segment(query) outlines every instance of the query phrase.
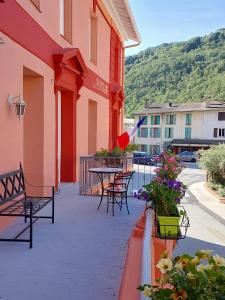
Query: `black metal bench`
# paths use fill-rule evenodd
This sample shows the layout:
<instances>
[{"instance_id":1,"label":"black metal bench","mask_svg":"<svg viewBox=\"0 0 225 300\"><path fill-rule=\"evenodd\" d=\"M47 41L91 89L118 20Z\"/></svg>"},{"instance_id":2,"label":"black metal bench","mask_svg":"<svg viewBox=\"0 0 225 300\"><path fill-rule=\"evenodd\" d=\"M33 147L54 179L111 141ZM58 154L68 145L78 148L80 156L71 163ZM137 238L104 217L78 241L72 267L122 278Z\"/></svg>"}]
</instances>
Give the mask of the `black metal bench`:
<instances>
[{"instance_id":1,"label":"black metal bench","mask_svg":"<svg viewBox=\"0 0 225 300\"><path fill-rule=\"evenodd\" d=\"M50 186L33 186L31 187L45 189L47 188L50 189L50 196L42 197L27 196L25 185L24 173L21 164L20 169L7 173L0 175L0 217L23 217L26 224L29 220L29 224L21 231L17 235L12 238L0 238L0 241L29 242L30 248L32 248L33 241L33 225L39 218L51 219L54 224L54 187ZM50 202L52 203L51 216L41 216L36 214ZM25 239L19 238L24 232L29 229L29 238Z\"/></svg>"}]
</instances>

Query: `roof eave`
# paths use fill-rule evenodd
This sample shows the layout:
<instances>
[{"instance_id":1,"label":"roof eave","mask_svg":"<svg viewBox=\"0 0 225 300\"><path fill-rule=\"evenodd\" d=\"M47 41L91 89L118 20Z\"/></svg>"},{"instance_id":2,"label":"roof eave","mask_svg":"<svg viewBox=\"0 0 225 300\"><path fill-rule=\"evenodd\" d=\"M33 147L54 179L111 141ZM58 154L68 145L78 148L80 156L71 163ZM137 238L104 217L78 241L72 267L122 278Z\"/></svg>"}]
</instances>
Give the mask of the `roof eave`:
<instances>
[{"instance_id":1,"label":"roof eave","mask_svg":"<svg viewBox=\"0 0 225 300\"><path fill-rule=\"evenodd\" d=\"M126 11L126 13L131 22L131 24L136 36L135 38L131 36L130 36L128 31L124 25L120 17L119 13L116 8L112 0L102 0L104 5L108 12L109 13L116 24L121 35L124 41L132 40L139 43L141 42L141 40L137 27L136 23L129 4L128 1L129 0L121 0L124 4Z\"/></svg>"}]
</instances>

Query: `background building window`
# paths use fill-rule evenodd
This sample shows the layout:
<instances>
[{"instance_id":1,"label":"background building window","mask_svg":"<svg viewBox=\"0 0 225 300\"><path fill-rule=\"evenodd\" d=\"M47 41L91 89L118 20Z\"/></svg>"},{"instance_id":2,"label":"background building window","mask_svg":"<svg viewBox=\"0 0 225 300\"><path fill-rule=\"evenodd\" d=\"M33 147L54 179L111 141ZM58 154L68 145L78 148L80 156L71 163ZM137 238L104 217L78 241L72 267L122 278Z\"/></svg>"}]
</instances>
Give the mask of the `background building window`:
<instances>
[{"instance_id":1,"label":"background building window","mask_svg":"<svg viewBox=\"0 0 225 300\"><path fill-rule=\"evenodd\" d=\"M172 115L166 115L166 124L169 125L175 125L176 123L176 115L174 114L170 114Z\"/></svg>"},{"instance_id":2,"label":"background building window","mask_svg":"<svg viewBox=\"0 0 225 300\"><path fill-rule=\"evenodd\" d=\"M147 145L143 144L141 145L139 145L139 147L140 151L145 152L147 152L148 148Z\"/></svg>"},{"instance_id":3,"label":"background building window","mask_svg":"<svg viewBox=\"0 0 225 300\"><path fill-rule=\"evenodd\" d=\"M173 138L173 128L169 127L166 127L165 130L165 138Z\"/></svg>"},{"instance_id":4,"label":"background building window","mask_svg":"<svg viewBox=\"0 0 225 300\"><path fill-rule=\"evenodd\" d=\"M160 145L158 144L154 145L149 145L149 154L152 155L160 154Z\"/></svg>"},{"instance_id":5,"label":"background building window","mask_svg":"<svg viewBox=\"0 0 225 300\"><path fill-rule=\"evenodd\" d=\"M160 138L161 134L161 129L159 128L150 128L150 137L156 138Z\"/></svg>"},{"instance_id":6,"label":"background building window","mask_svg":"<svg viewBox=\"0 0 225 300\"><path fill-rule=\"evenodd\" d=\"M192 114L186 114L186 125L192 125Z\"/></svg>"},{"instance_id":7,"label":"background building window","mask_svg":"<svg viewBox=\"0 0 225 300\"><path fill-rule=\"evenodd\" d=\"M225 121L225 112L218 112L218 120L221 121Z\"/></svg>"},{"instance_id":8,"label":"background building window","mask_svg":"<svg viewBox=\"0 0 225 300\"><path fill-rule=\"evenodd\" d=\"M160 125L160 115L151 115L151 125Z\"/></svg>"},{"instance_id":9,"label":"background building window","mask_svg":"<svg viewBox=\"0 0 225 300\"><path fill-rule=\"evenodd\" d=\"M185 130L185 139L191 139L191 128L190 127L186 127Z\"/></svg>"},{"instance_id":10,"label":"background building window","mask_svg":"<svg viewBox=\"0 0 225 300\"><path fill-rule=\"evenodd\" d=\"M147 125L147 117L145 117L144 122L143 121L142 125ZM139 116L139 122L143 117L145 116Z\"/></svg>"},{"instance_id":11,"label":"background building window","mask_svg":"<svg viewBox=\"0 0 225 300\"><path fill-rule=\"evenodd\" d=\"M72 0L60 0L60 34L66 38L71 44L72 41Z\"/></svg>"},{"instance_id":12,"label":"background building window","mask_svg":"<svg viewBox=\"0 0 225 300\"><path fill-rule=\"evenodd\" d=\"M139 128L138 131L138 137L148 137L148 128Z\"/></svg>"},{"instance_id":13,"label":"background building window","mask_svg":"<svg viewBox=\"0 0 225 300\"><path fill-rule=\"evenodd\" d=\"M225 137L225 129L223 128L219 128L218 131L218 136L221 137Z\"/></svg>"},{"instance_id":14,"label":"background building window","mask_svg":"<svg viewBox=\"0 0 225 300\"><path fill-rule=\"evenodd\" d=\"M96 14L92 11L91 10L90 21L90 61L94 64L96 65L97 63L97 18Z\"/></svg>"}]
</instances>

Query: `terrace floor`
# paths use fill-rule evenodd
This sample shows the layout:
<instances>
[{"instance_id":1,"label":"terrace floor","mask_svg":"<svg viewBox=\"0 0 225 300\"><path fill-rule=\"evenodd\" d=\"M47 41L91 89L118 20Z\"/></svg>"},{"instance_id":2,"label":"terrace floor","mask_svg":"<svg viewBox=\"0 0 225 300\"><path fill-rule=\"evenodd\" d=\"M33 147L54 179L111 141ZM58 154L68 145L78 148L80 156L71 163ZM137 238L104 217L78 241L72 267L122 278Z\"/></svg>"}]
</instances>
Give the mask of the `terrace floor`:
<instances>
[{"instance_id":1,"label":"terrace floor","mask_svg":"<svg viewBox=\"0 0 225 300\"><path fill-rule=\"evenodd\" d=\"M122 212L115 210L115 216L106 213L106 202L101 206L100 210L97 210L99 197L82 196L78 195L78 184L69 184L62 187L61 193L56 196L56 220L54 225L47 220L39 220L34 226L34 236L33 249L29 249L28 243L1 243L0 250L1 263L0 272L0 299L9 300L86 300L105 300L118 299L119 288L127 247L127 241L137 220L144 208L144 202L131 198L129 200L130 215L128 215L124 205ZM22 219L17 220L7 230L8 234L12 231L15 235L15 223L20 227L22 223Z\"/></svg>"}]
</instances>

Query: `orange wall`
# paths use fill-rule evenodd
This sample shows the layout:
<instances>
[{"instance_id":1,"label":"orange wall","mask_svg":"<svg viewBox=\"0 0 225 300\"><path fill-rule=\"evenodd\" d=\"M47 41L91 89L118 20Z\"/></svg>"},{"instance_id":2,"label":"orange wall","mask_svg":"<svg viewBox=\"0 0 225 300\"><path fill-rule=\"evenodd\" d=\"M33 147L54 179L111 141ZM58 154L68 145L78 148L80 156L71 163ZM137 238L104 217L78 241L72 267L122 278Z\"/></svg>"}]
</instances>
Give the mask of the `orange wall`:
<instances>
[{"instance_id":1,"label":"orange wall","mask_svg":"<svg viewBox=\"0 0 225 300\"><path fill-rule=\"evenodd\" d=\"M55 132L56 128L55 109L54 79L55 75L54 70L45 63L16 42L16 36L13 36L15 42L1 32L1 37L5 40L5 44L0 44L0 78L1 82L0 97L0 124L1 132L0 155L1 159L0 166L0 173L6 172L18 167L20 161L24 164L24 155L29 156L29 165L33 159L32 154L36 160L37 165L41 166L38 171L35 164L29 167L33 174L37 173L40 174L36 177L37 183L42 182L46 184L54 184L55 174ZM98 20L98 60L97 65L92 64L89 59L90 25L90 14L93 4L93 0L73 0L73 29L72 44L66 41L59 33L59 0L41 1L41 12L28 0L15 0L14 4L18 3L20 5L13 5L14 9L24 9L28 17L31 16L48 34L49 38L57 42L61 49L70 47L79 48L86 65L98 75L100 76L100 83L91 79L92 86L97 85L96 89L91 90L83 86L79 92L80 96L77 102L77 110L76 131L77 135L76 146L76 157L77 181L79 177L79 166L80 156L88 155L88 102L90 98L97 103L97 149L109 147L109 106L109 96L105 96L101 91L97 92L102 83L101 80L105 82L103 89L108 88L107 83L110 83L109 73L110 71L110 46L111 28L97 6L96 13ZM38 134L39 141L38 150L42 153L37 157L32 152L33 145L28 147L28 138L24 142L23 135L23 129L26 124L26 115L24 120L19 121L16 117L13 108L9 108L7 101L8 94L16 95L23 94L23 66L43 77L42 106L41 113L37 113L33 111L28 123L37 118L42 127L42 135ZM32 100L27 102L27 112L31 108ZM26 136L32 135L32 130L26 130ZM51 49L46 55L50 57L55 53L50 53ZM26 39L20 44L26 46L27 41ZM5 25L7 25L7 19L4 19ZM37 93L34 98L38 101ZM48 38L44 35L43 40ZM16 32L12 26L10 28ZM26 94L24 98L26 102ZM53 49L58 49L57 46ZM23 144L26 149L23 149ZM29 148L29 155L27 151Z\"/></svg>"},{"instance_id":2,"label":"orange wall","mask_svg":"<svg viewBox=\"0 0 225 300\"><path fill-rule=\"evenodd\" d=\"M33 55L8 38L5 34L1 34L5 41L5 45L0 45L0 78L1 82L0 97L0 113L1 111L0 124L1 139L0 146L0 173L8 172L8 171L19 168L19 162L23 162L23 134L24 120L18 120L15 114L14 107L9 107L7 100L9 94L16 96L20 94L23 98L23 68L24 66L44 77L44 97L43 110L44 114L43 133L43 156L44 160L43 165L43 171L45 175L44 179L46 183L53 184L53 174L55 173L54 164L55 159L54 144L55 139L54 108L54 86L53 82L54 74L53 70ZM34 113L33 120L35 123L35 117L40 117ZM34 161L36 159L35 152L33 154ZM37 100L37 95L34 95L34 99ZM29 102L26 109L29 110Z\"/></svg>"},{"instance_id":3,"label":"orange wall","mask_svg":"<svg viewBox=\"0 0 225 300\"><path fill-rule=\"evenodd\" d=\"M96 12L98 20L98 38L97 42L99 51L98 52L98 62L96 66L90 62L89 48L90 32L90 11L93 7L93 0L72 0L72 22L73 20L72 29L72 43L67 42L60 34L59 29L59 0L41 1L41 12L28 0L16 0L36 22L40 24L45 31L61 46L65 48L74 47L79 48L88 67L89 67L108 82L109 80L109 70L110 46L110 28L103 17L98 8Z\"/></svg>"},{"instance_id":4,"label":"orange wall","mask_svg":"<svg viewBox=\"0 0 225 300\"><path fill-rule=\"evenodd\" d=\"M80 98L77 102L77 178L79 178L79 170L80 156L88 155L88 99L96 101L97 105L97 151L101 148L108 148L108 143L109 121L108 122L109 114L109 104L107 99L99 95L98 95L91 91L86 88L82 88L80 94Z\"/></svg>"}]
</instances>

